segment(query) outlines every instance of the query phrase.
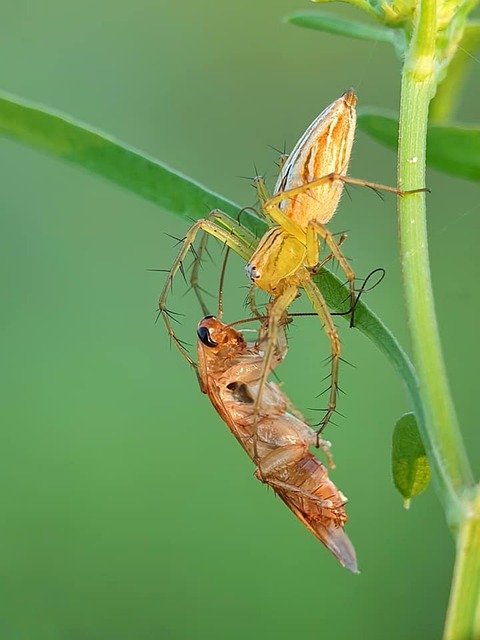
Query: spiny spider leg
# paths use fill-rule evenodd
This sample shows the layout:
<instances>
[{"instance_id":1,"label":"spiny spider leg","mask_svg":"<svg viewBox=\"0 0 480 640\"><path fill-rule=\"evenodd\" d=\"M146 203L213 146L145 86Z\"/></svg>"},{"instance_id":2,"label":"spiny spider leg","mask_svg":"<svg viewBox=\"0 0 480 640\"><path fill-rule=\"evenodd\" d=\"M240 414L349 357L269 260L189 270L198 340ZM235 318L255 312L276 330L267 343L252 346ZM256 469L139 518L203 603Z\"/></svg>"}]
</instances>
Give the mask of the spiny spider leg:
<instances>
[{"instance_id":1,"label":"spiny spider leg","mask_svg":"<svg viewBox=\"0 0 480 640\"><path fill-rule=\"evenodd\" d=\"M308 192L310 190L321 186L329 182L332 183L339 181L345 184L349 184L369 188L376 191L383 191L395 194L401 197L417 193L430 192L428 188L424 187L410 190L401 190L395 187L367 181L362 179L353 178L336 172L332 172L326 175L316 178L309 182L280 192L273 195L265 204L265 208L269 214L269 208L297 195Z\"/></svg>"},{"instance_id":2,"label":"spiny spider leg","mask_svg":"<svg viewBox=\"0 0 480 640\"><path fill-rule=\"evenodd\" d=\"M201 266L201 260L206 248L209 236L206 232L202 237L194 255L194 259L190 279L190 286L193 290L204 315L205 316L210 314L201 292L204 291L199 284L199 273Z\"/></svg>"},{"instance_id":3,"label":"spiny spider leg","mask_svg":"<svg viewBox=\"0 0 480 640\"><path fill-rule=\"evenodd\" d=\"M267 347L264 354L264 358L258 393L254 412L257 413L262 400L262 391L272 367L275 350L278 339L278 327L285 322L288 308L298 294L299 283L304 288L321 322L330 342L331 348L331 382L329 402L327 411L317 435L317 448L319 444L320 431L325 427L336 408L339 363L341 354L340 339L331 314L324 298L316 284L312 281L307 270L303 269L298 275L299 282L286 287L281 295L274 297L269 305L266 318L268 325L268 338ZM331 260L337 257L333 251L321 262L319 269ZM334 239L335 247L340 247L348 235L342 234L337 243Z\"/></svg>"},{"instance_id":4,"label":"spiny spider leg","mask_svg":"<svg viewBox=\"0 0 480 640\"><path fill-rule=\"evenodd\" d=\"M181 248L168 274L159 299L159 310L171 339L187 362L196 369L197 365L191 358L181 342L176 335L171 322L171 313L166 306L171 286L177 273L182 270L184 261L195 241L197 234L201 231L214 237L230 248L247 261L258 241L252 232L238 224L228 216L219 210L213 210L208 217L197 221L190 228L183 239Z\"/></svg>"},{"instance_id":5,"label":"spiny spider leg","mask_svg":"<svg viewBox=\"0 0 480 640\"><path fill-rule=\"evenodd\" d=\"M317 432L317 447L320 435L335 411L336 407L338 391L338 386L339 366L341 355L341 348L339 336L331 314L324 298L316 284L310 279L303 284L303 286L321 322L330 342L331 352L331 370L330 368L331 382L328 406L325 415L320 424L320 427Z\"/></svg>"},{"instance_id":6,"label":"spiny spider leg","mask_svg":"<svg viewBox=\"0 0 480 640\"><path fill-rule=\"evenodd\" d=\"M312 276L317 274L326 264L336 257L332 251L331 253L314 267L312 269L310 272ZM344 242L347 238L347 233L342 233L337 243L335 240L338 250L342 246Z\"/></svg>"}]
</instances>

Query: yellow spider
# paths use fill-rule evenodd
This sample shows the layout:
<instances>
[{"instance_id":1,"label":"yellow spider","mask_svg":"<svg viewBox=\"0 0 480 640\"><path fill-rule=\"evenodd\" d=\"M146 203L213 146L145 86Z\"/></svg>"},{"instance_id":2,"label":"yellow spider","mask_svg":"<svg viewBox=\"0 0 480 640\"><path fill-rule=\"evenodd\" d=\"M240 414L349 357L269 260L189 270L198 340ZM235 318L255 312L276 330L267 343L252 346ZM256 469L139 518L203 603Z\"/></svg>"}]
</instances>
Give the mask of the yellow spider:
<instances>
[{"instance_id":1,"label":"yellow spider","mask_svg":"<svg viewBox=\"0 0 480 640\"><path fill-rule=\"evenodd\" d=\"M256 407L261 404L261 392L270 371L280 325L290 305L303 289L307 295L330 341L331 355L331 384L328 405L318 431L322 431L335 411L338 391L338 373L341 351L339 337L330 312L320 290L312 278L320 266L320 252L322 240L346 275L350 288L352 313L355 299L354 273L343 254L337 241L325 226L335 213L345 183L364 186L403 195L426 190L422 189L406 192L346 176L353 143L356 121L356 97L354 91L350 89L321 113L307 129L281 167L273 195L269 198L262 178L256 180L257 190L264 215L270 227L260 241L247 229L219 210L212 211L207 218L197 221L187 232L182 248L170 271L160 298L159 307L171 337L189 363L196 366L173 331L170 312L166 308L167 297L174 278L200 230L216 238L231 249L247 262L246 272L253 284L272 296L267 310L268 326L268 338Z\"/></svg>"}]
</instances>

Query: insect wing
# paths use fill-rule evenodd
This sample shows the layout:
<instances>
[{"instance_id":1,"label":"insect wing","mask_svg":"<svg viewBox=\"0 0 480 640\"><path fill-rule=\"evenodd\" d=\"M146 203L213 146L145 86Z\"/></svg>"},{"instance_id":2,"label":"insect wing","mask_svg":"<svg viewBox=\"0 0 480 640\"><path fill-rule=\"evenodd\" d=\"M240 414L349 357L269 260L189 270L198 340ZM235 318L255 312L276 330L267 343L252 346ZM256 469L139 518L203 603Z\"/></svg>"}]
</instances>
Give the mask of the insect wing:
<instances>
[{"instance_id":1,"label":"insect wing","mask_svg":"<svg viewBox=\"0 0 480 640\"><path fill-rule=\"evenodd\" d=\"M331 553L336 557L340 564L354 573L359 573L358 569L355 551L351 542L344 530L342 525L329 518L319 518L318 514L314 517L311 511L306 506L304 499L303 504L299 504L298 494L293 494L287 491L277 491L279 496L288 507L296 516Z\"/></svg>"}]
</instances>

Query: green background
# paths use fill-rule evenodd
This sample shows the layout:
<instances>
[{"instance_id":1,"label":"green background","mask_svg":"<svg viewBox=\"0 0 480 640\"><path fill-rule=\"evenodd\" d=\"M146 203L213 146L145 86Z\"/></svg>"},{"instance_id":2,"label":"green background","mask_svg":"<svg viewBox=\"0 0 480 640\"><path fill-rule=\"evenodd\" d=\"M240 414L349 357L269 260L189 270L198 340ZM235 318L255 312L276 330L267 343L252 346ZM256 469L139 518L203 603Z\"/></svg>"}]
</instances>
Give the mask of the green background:
<instances>
[{"instance_id":1,"label":"green background","mask_svg":"<svg viewBox=\"0 0 480 640\"><path fill-rule=\"evenodd\" d=\"M345 357L357 367L341 369L340 418L328 430L338 466L331 477L350 499L348 533L356 546L361 572L357 577L344 570L267 489L253 478L253 467L198 389L195 376L169 343L162 324L155 324L155 307L165 274L146 272L147 268L168 268L177 252L167 233L182 237L189 223L80 170L3 140L0 149L1 174L2 390L0 445L0 637L10 640L109 640L261 638L439 638L442 628L453 561L453 544L432 487L405 511L389 475L392 425L410 406L401 383L384 359L361 335L339 322ZM387 45L353 41L283 25L280 18L293 10L310 8L300 0L224 2L84 1L80 3L19 1L3 6L0 30L0 82L5 89L64 111L146 151L244 206L256 202L247 177L257 169L274 177L276 154L269 146L290 148L313 117L348 87L356 87L360 104L398 108L399 64ZM476 407L478 353L475 342L478 323L478 192L475 185L431 171L428 175L430 244L437 307L447 362L468 449L477 452L480 444ZM408 347L398 259L394 197L378 198L367 190L351 189L330 226L333 232L349 230L347 253L360 276L381 265L388 276L367 300ZM319 417L307 408L318 406L328 344L315 319L299 319L291 332L291 351L280 372L289 396L310 419ZM395 156L358 132L350 174L388 184L395 184ZM226 319L240 319L246 283L240 261L232 259L227 280ZM179 336L193 342L200 310L179 280L170 306L185 313ZM476 64L460 116L468 123L478 115L480 65ZM220 257L214 253L214 262L201 273L204 286L216 291ZM341 6L327 9L362 20L362 16Z\"/></svg>"}]
</instances>

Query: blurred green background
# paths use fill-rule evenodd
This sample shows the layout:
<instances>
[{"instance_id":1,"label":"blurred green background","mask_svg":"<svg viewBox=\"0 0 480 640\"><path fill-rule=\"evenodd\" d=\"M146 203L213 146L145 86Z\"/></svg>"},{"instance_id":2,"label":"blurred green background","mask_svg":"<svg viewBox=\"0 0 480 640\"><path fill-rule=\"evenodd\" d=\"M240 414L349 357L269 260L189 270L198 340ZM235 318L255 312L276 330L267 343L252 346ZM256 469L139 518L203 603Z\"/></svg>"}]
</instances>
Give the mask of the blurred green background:
<instances>
[{"instance_id":1,"label":"blurred green background","mask_svg":"<svg viewBox=\"0 0 480 640\"><path fill-rule=\"evenodd\" d=\"M181 237L189 224L98 178L5 140L1 143L2 423L0 438L1 523L0 528L0 636L9 640L101 640L287 638L433 639L440 637L452 570L453 544L432 487L405 512L389 475L392 426L401 413L411 408L400 381L380 354L361 335L340 322L345 357L357 366L342 368L340 410L346 416L328 430L338 466L331 477L350 499L348 532L357 549L361 576L348 574L253 475L253 467L198 389L195 376L169 343L162 324L155 325L155 307L164 276L145 269L169 267L177 249L165 232ZM84 1L80 3L19 1L2 6L0 49L0 84L7 90L66 112L148 152L240 204L255 204L254 192L243 176L254 175L254 165L274 176L276 153L268 145L290 148L315 115L350 86L357 88L359 104L398 108L399 65L389 47L301 30L281 23L282 15L309 6L301 0L222 2ZM475 286L479 203L475 185L429 172L430 247L438 313L448 366L468 449L478 452L480 440L473 394L477 393L475 340L480 305ZM382 200L366 190L350 189L330 229L349 232L347 253L360 276L381 265L388 271L383 284L368 295L368 301L408 347L398 264L394 198ZM328 344L314 319L299 320L291 332L291 351L280 372L289 396L308 417L319 418L307 408L323 406L318 394ZM395 156L358 132L350 174L388 184L395 184ZM240 260L231 260L225 313L228 320L241 318L245 281ZM186 313L179 335L193 343L200 311L179 280L171 306ZM461 116L466 122L478 116L479 64L475 65ZM202 275L206 288L217 289L219 258ZM364 19L342 5L327 10Z\"/></svg>"}]
</instances>

